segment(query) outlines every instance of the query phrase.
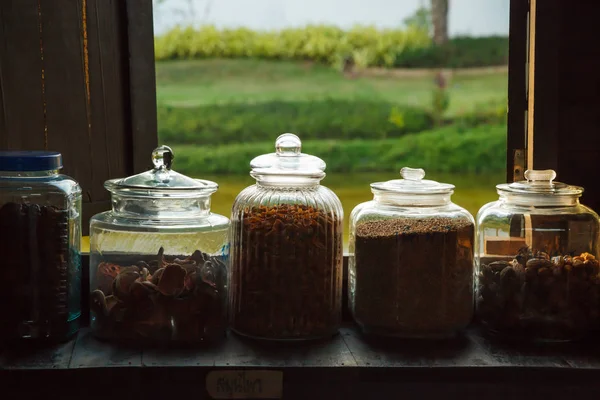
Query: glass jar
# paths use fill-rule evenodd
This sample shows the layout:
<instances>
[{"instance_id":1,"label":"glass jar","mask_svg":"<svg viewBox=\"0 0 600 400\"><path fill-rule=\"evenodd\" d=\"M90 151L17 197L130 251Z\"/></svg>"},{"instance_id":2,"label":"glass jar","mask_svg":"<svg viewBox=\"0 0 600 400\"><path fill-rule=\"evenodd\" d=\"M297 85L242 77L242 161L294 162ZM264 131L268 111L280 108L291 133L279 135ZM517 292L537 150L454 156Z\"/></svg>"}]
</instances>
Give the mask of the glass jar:
<instances>
[{"instance_id":1,"label":"glass jar","mask_svg":"<svg viewBox=\"0 0 600 400\"><path fill-rule=\"evenodd\" d=\"M598 318L600 287L598 252L599 217L596 213L578 202L584 189L553 181L557 174L551 170L537 171L531 170L525 172L526 181L497 185L499 200L483 206L477 216L478 227L477 264L478 269L477 308L478 319L490 332L504 337L540 341L568 341L582 337L595 325Z\"/></svg>"},{"instance_id":2,"label":"glass jar","mask_svg":"<svg viewBox=\"0 0 600 400\"><path fill-rule=\"evenodd\" d=\"M295 134L283 134L276 139L276 152L259 156L251 161L251 176L256 179L256 184L245 189L237 196L232 209L232 250L230 280L230 327L239 334L256 338L276 340L292 340L313 339L330 336L336 333L340 326L343 248L342 226L343 210L340 201L332 191L319 184L325 176L325 163L317 157L301 153L301 141Z\"/></svg>"},{"instance_id":3,"label":"glass jar","mask_svg":"<svg viewBox=\"0 0 600 400\"><path fill-rule=\"evenodd\" d=\"M474 220L468 211L451 202L454 186L423 179L426 173L421 169L403 168L400 173L403 179L370 184L375 199L358 205L352 212L350 218L349 303L355 320L365 334L414 338L444 338L453 336L468 325L472 319L474 304L474 263L473 258Z\"/></svg>"},{"instance_id":4,"label":"glass jar","mask_svg":"<svg viewBox=\"0 0 600 400\"><path fill-rule=\"evenodd\" d=\"M229 219L210 212L211 195L219 188L215 182L190 178L171 170L173 151L165 145L154 150L152 157L155 169L128 178L108 180L104 185L112 194L112 210L95 215L91 220L90 235L90 289L91 327L96 337L116 340L154 343L179 342L191 343L220 339L225 333L226 284L229 247L228 237Z\"/></svg>"},{"instance_id":5,"label":"glass jar","mask_svg":"<svg viewBox=\"0 0 600 400\"><path fill-rule=\"evenodd\" d=\"M61 153L42 151L0 151L0 220L2 264L0 268L0 279L3 283L3 289L0 293L0 302L3 306L2 321L0 325L0 340L25 339L35 339L53 341L64 341L75 335L79 328L81 312L81 189L77 182L67 176L59 174L62 164Z\"/></svg>"}]
</instances>

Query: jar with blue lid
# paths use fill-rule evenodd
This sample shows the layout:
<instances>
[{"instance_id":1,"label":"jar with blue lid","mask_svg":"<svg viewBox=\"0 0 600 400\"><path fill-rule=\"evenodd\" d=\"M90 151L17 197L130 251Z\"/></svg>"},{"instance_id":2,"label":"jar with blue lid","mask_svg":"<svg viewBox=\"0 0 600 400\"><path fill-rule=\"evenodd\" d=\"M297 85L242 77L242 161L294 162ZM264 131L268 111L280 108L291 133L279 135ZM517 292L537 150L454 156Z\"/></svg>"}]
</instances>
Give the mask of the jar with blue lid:
<instances>
[{"instance_id":1,"label":"jar with blue lid","mask_svg":"<svg viewBox=\"0 0 600 400\"><path fill-rule=\"evenodd\" d=\"M81 188L75 180L59 173L63 166L61 153L45 151L0 151L0 219L2 266L0 270L0 278L4 288L0 293L0 302L3 312L0 324L0 340L7 341L22 339L57 341L66 340L76 334L79 328L81 312L81 254L80 250L81 234Z\"/></svg>"}]
</instances>

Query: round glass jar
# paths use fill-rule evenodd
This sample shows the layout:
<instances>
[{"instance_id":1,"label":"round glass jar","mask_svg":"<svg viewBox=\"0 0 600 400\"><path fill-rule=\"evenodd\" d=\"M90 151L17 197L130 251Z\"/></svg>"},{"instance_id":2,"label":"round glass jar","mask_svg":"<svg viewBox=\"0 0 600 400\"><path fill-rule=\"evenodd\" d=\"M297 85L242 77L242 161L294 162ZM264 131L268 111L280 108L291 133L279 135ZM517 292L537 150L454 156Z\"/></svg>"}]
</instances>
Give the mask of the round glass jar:
<instances>
[{"instance_id":1,"label":"round glass jar","mask_svg":"<svg viewBox=\"0 0 600 400\"><path fill-rule=\"evenodd\" d=\"M477 286L477 317L490 332L507 338L540 341L569 341L582 337L597 323L600 293L600 284L598 256L599 217L596 213L578 201L584 189L553 181L557 174L551 170L538 171L530 170L525 172L526 181L497 185L499 200L483 206L477 216L478 229L477 260L478 275Z\"/></svg>"},{"instance_id":2,"label":"round glass jar","mask_svg":"<svg viewBox=\"0 0 600 400\"><path fill-rule=\"evenodd\" d=\"M0 340L27 339L62 341L71 338L79 329L81 312L81 189L78 183L69 177L58 173L62 166L61 153L41 151L0 151L0 230L2 234L0 241L0 252L2 259L0 278L4 286L0 294L0 304L4 305L2 320L0 324Z\"/></svg>"},{"instance_id":3,"label":"round glass jar","mask_svg":"<svg viewBox=\"0 0 600 400\"><path fill-rule=\"evenodd\" d=\"M112 194L112 210L95 215L91 220L90 233L90 295L91 327L97 337L114 340L159 343L174 341L190 343L218 339L224 336L226 324L226 286L229 246L228 237L229 219L210 212L211 195L219 188L215 182L190 178L171 170L173 154L170 148L163 146L154 150L152 157L155 169L128 178L109 180L104 185Z\"/></svg>"},{"instance_id":4,"label":"round glass jar","mask_svg":"<svg viewBox=\"0 0 600 400\"><path fill-rule=\"evenodd\" d=\"M365 334L414 338L444 338L453 336L468 325L472 319L474 304L473 260L474 220L468 211L451 202L454 186L424 179L425 173L422 169L402 168L401 173L402 179L370 184L375 199L358 205L350 215L349 302L354 319Z\"/></svg>"},{"instance_id":5,"label":"round glass jar","mask_svg":"<svg viewBox=\"0 0 600 400\"><path fill-rule=\"evenodd\" d=\"M332 191L319 184L325 176L325 163L319 158L301 153L301 140L294 134L283 134L276 139L276 152L257 157L251 161L251 176L256 179L256 184L245 189L237 196L232 209L232 246L229 307L231 328L239 334L256 338L275 340L305 340L330 336L336 333L340 325L342 280L343 244L342 228L343 211L340 201Z\"/></svg>"}]
</instances>

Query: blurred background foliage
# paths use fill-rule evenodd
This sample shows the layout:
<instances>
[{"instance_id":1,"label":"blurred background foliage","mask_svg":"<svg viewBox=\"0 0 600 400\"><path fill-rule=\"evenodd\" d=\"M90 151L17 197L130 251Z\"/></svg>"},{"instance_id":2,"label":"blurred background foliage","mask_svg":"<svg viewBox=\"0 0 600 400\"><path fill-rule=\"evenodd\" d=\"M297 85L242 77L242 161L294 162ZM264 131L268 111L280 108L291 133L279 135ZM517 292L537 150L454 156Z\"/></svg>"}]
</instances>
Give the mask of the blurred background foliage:
<instances>
[{"instance_id":1,"label":"blurred background foliage","mask_svg":"<svg viewBox=\"0 0 600 400\"><path fill-rule=\"evenodd\" d=\"M242 27L219 27L201 20L192 0L187 0L179 11L188 23L173 27L155 38L159 137L161 142L173 146L176 157L174 169L192 176L215 179L222 187L214 196L213 209L227 216L235 193L253 181L248 176L250 160L257 155L273 151L273 141L282 132L294 132L303 139L303 151L322 157L328 164L325 183L339 194L347 214L357 203L371 198L368 182L396 178L402 166L422 167L435 178L455 182L457 201L474 213L482 204L495 198L494 184L504 180L506 138L508 38L504 36L449 36L447 24L448 0L430 0L393 29L359 25L345 29L331 24L317 24L273 30L259 30ZM171 0L157 0L156 6L167 6Z\"/></svg>"}]
</instances>

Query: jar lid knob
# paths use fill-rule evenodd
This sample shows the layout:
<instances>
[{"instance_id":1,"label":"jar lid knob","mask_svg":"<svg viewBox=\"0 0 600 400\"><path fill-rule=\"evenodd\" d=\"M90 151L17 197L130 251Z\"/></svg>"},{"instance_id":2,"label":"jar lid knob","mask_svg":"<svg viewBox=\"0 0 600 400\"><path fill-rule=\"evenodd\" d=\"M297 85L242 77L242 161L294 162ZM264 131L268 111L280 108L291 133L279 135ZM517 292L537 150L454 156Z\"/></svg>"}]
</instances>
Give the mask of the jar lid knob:
<instances>
[{"instance_id":1,"label":"jar lid knob","mask_svg":"<svg viewBox=\"0 0 600 400\"><path fill-rule=\"evenodd\" d=\"M276 151L277 156L296 156L301 153L301 142L300 138L296 135L291 133L284 133L277 138L275 143Z\"/></svg>"},{"instance_id":2,"label":"jar lid knob","mask_svg":"<svg viewBox=\"0 0 600 400\"><path fill-rule=\"evenodd\" d=\"M549 169L547 170L526 170L524 174L525 179L529 182L534 183L538 182L539 183L551 183L556 177L556 171Z\"/></svg>"},{"instance_id":3,"label":"jar lid knob","mask_svg":"<svg viewBox=\"0 0 600 400\"><path fill-rule=\"evenodd\" d=\"M419 168L415 168L403 167L400 172L402 178L407 180L414 181L421 181L425 176L425 172L423 169Z\"/></svg>"},{"instance_id":4,"label":"jar lid knob","mask_svg":"<svg viewBox=\"0 0 600 400\"><path fill-rule=\"evenodd\" d=\"M170 170L173 162L174 156L172 149L167 146L163 145L156 148L152 153L152 161L154 165L156 170L161 170L165 169Z\"/></svg>"}]
</instances>

